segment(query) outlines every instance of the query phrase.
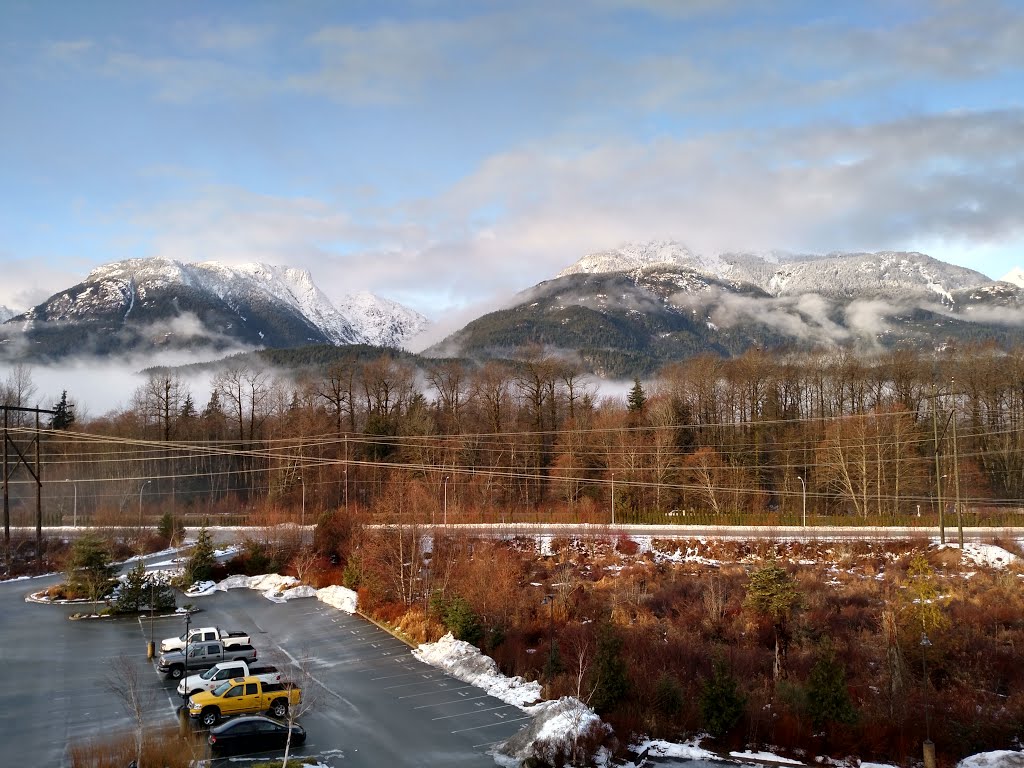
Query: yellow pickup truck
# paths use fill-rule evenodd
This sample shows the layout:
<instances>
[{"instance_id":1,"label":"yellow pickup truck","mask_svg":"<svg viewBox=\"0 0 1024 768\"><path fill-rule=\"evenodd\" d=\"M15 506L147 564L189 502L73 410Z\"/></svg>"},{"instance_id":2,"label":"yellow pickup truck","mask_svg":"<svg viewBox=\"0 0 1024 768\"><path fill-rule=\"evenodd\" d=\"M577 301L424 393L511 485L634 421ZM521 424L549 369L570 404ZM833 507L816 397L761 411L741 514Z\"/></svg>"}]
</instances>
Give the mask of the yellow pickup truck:
<instances>
[{"instance_id":1,"label":"yellow pickup truck","mask_svg":"<svg viewBox=\"0 0 1024 768\"><path fill-rule=\"evenodd\" d=\"M188 712L190 717L198 720L204 727L213 727L222 717L266 712L278 718L286 717L289 708L301 703L301 691L297 685L291 682L269 683L254 675L226 680L213 690L194 694L188 700Z\"/></svg>"}]
</instances>

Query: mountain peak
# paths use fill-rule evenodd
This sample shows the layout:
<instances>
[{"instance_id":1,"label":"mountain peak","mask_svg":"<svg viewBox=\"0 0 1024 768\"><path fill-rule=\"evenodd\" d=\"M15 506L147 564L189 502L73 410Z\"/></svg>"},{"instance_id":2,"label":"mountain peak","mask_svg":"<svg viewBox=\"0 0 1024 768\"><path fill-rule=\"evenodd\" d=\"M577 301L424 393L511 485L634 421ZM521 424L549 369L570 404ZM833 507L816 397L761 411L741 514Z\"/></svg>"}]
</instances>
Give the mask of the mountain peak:
<instances>
[{"instance_id":1,"label":"mountain peak","mask_svg":"<svg viewBox=\"0 0 1024 768\"><path fill-rule=\"evenodd\" d=\"M1003 276L999 281L1010 283L1024 288L1024 268L1017 266L1012 269Z\"/></svg>"},{"instance_id":2,"label":"mountain peak","mask_svg":"<svg viewBox=\"0 0 1024 768\"><path fill-rule=\"evenodd\" d=\"M399 304L365 294L339 308L320 289L307 269L261 263L231 265L216 261L189 263L163 258L121 260L94 268L83 282L59 292L15 319L22 320L24 333L56 336L59 325L80 325L76 333L94 337L94 348L107 350L144 348L154 344L191 344L189 338L222 347L230 341L246 345L278 347L312 343L361 344L396 347L423 329L426 319ZM59 356L72 351L65 343L54 348ZM0 322L10 318L0 314Z\"/></svg>"}]
</instances>

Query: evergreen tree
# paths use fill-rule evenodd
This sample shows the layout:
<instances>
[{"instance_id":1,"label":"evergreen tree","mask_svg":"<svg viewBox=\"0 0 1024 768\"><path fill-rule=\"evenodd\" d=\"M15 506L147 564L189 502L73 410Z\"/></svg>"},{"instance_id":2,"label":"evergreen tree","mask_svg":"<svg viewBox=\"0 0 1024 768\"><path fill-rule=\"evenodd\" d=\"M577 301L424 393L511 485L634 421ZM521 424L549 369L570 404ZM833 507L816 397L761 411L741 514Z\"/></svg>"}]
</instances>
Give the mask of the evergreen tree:
<instances>
[{"instance_id":1,"label":"evergreen tree","mask_svg":"<svg viewBox=\"0 0 1024 768\"><path fill-rule=\"evenodd\" d=\"M699 701L704 725L712 736L722 736L728 734L741 719L746 703L745 697L739 691L737 681L725 664L719 660L714 663L712 676L704 681Z\"/></svg>"},{"instance_id":2,"label":"evergreen tree","mask_svg":"<svg viewBox=\"0 0 1024 768\"><path fill-rule=\"evenodd\" d=\"M163 513L158 524L157 532L159 537L168 542L168 546L176 546L181 539L184 533L184 527L182 523L174 517L173 513L168 511Z\"/></svg>"},{"instance_id":3,"label":"evergreen tree","mask_svg":"<svg viewBox=\"0 0 1024 768\"><path fill-rule=\"evenodd\" d=\"M119 613L131 613L138 612L142 604L148 602L149 596L149 586L143 562L139 560L121 582L116 601L116 608Z\"/></svg>"},{"instance_id":4,"label":"evergreen tree","mask_svg":"<svg viewBox=\"0 0 1024 768\"><path fill-rule=\"evenodd\" d=\"M800 604L800 595L795 581L777 562L772 561L751 575L744 605L772 622L775 633L775 661L773 671L776 681L785 675L785 660L788 649L789 637L788 623L792 612Z\"/></svg>"},{"instance_id":5,"label":"evergreen tree","mask_svg":"<svg viewBox=\"0 0 1024 768\"><path fill-rule=\"evenodd\" d=\"M50 429L63 430L70 428L75 421L75 404L67 400L67 390L63 390L60 400L53 407L54 413L50 420L49 425Z\"/></svg>"},{"instance_id":6,"label":"evergreen tree","mask_svg":"<svg viewBox=\"0 0 1024 768\"><path fill-rule=\"evenodd\" d=\"M599 633L592 675L594 690L590 703L598 713L608 713L629 693L629 682L626 665L622 653L623 639L610 624L606 624Z\"/></svg>"},{"instance_id":7,"label":"evergreen tree","mask_svg":"<svg viewBox=\"0 0 1024 768\"><path fill-rule=\"evenodd\" d=\"M88 534L75 541L66 564L66 580L70 591L75 594L85 594L91 601L96 602L103 596L111 585L117 570L112 561L112 557L105 541L92 534Z\"/></svg>"},{"instance_id":8,"label":"evergreen tree","mask_svg":"<svg viewBox=\"0 0 1024 768\"><path fill-rule=\"evenodd\" d=\"M647 400L647 396L641 384L640 379L636 377L634 385L628 394L627 401L628 410L632 413L636 414L642 412Z\"/></svg>"},{"instance_id":9,"label":"evergreen tree","mask_svg":"<svg viewBox=\"0 0 1024 768\"><path fill-rule=\"evenodd\" d=\"M215 557L212 539L205 525L198 532L196 543L186 564L184 571L187 584L191 584L209 579L215 564Z\"/></svg>"},{"instance_id":10,"label":"evergreen tree","mask_svg":"<svg viewBox=\"0 0 1024 768\"><path fill-rule=\"evenodd\" d=\"M827 723L852 723L856 718L856 712L850 699L846 681L846 672L844 667L836 657L830 643L826 642L823 652L811 671L807 686L807 700L809 712L815 728L821 728Z\"/></svg>"},{"instance_id":11,"label":"evergreen tree","mask_svg":"<svg viewBox=\"0 0 1024 768\"><path fill-rule=\"evenodd\" d=\"M198 415L195 405L190 392L186 394L186 396L180 410L180 418L186 420L195 419Z\"/></svg>"}]
</instances>

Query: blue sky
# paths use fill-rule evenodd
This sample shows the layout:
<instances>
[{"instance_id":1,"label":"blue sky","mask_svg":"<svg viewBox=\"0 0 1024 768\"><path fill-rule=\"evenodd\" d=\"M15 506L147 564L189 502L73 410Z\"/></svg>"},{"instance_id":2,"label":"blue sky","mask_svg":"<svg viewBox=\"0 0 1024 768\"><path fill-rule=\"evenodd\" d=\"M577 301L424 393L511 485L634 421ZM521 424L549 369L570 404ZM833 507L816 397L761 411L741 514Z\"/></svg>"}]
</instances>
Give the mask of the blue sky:
<instances>
[{"instance_id":1,"label":"blue sky","mask_svg":"<svg viewBox=\"0 0 1024 768\"><path fill-rule=\"evenodd\" d=\"M550 277L583 254L633 240L676 239L696 250L919 250L997 278L1024 261L1024 5L992 1L801 3L718 0L603 0L491 2L136 2L0 0L0 196L0 303L20 310L81 279L95 266L120 258L161 256L185 260L260 261L306 267L330 297L366 288L436 317L475 313L501 297Z\"/></svg>"}]
</instances>

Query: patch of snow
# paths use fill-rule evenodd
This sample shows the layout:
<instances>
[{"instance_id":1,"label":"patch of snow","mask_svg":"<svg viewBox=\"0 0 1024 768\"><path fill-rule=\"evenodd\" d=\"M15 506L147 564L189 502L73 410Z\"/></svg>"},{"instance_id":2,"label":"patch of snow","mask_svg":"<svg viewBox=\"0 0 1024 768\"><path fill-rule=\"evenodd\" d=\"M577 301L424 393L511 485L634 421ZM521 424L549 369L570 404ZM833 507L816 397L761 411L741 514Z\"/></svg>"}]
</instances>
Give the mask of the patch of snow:
<instances>
[{"instance_id":1,"label":"patch of snow","mask_svg":"<svg viewBox=\"0 0 1024 768\"><path fill-rule=\"evenodd\" d=\"M963 759L957 764L957 768L1024 768L1024 753L1018 751L999 750L976 754Z\"/></svg>"},{"instance_id":2,"label":"patch of snow","mask_svg":"<svg viewBox=\"0 0 1024 768\"><path fill-rule=\"evenodd\" d=\"M539 682L528 682L518 676L510 678L501 674L495 661L467 642L456 639L449 633L434 643L424 643L412 651L414 656L425 663L443 669L453 677L483 689L500 700L518 707L523 708L541 698L541 686Z\"/></svg>"},{"instance_id":3,"label":"patch of snow","mask_svg":"<svg viewBox=\"0 0 1024 768\"><path fill-rule=\"evenodd\" d=\"M356 592L342 586L332 585L316 591L316 596L318 600L350 614L354 614L357 609L358 597Z\"/></svg>"},{"instance_id":4,"label":"patch of snow","mask_svg":"<svg viewBox=\"0 0 1024 768\"><path fill-rule=\"evenodd\" d=\"M571 754L571 748L580 736L596 730L608 734L612 731L594 711L574 697L564 697L556 701L545 701L529 709L534 716L532 722L506 741L495 748L493 755L495 762L508 768L519 765L527 758L538 753L554 765L557 754ZM599 765L608 765L610 756L604 751L596 757Z\"/></svg>"},{"instance_id":5,"label":"patch of snow","mask_svg":"<svg viewBox=\"0 0 1024 768\"><path fill-rule=\"evenodd\" d=\"M805 765L800 761L779 756L772 753L763 751L755 752L748 750L740 752L730 752L729 755L742 760L752 760L760 762L768 762L791 765Z\"/></svg>"},{"instance_id":6,"label":"patch of snow","mask_svg":"<svg viewBox=\"0 0 1024 768\"><path fill-rule=\"evenodd\" d=\"M1005 568L1019 561L1018 556L996 545L965 542L962 552L962 559L980 566L985 566L998 569ZM957 548L948 545L939 549L950 548Z\"/></svg>"},{"instance_id":7,"label":"patch of snow","mask_svg":"<svg viewBox=\"0 0 1024 768\"><path fill-rule=\"evenodd\" d=\"M712 760L719 759L718 755L699 746L702 737L698 737L681 743L675 743L662 740L647 740L631 746L631 751L638 753L646 753L653 757L670 757L697 760Z\"/></svg>"}]
</instances>

